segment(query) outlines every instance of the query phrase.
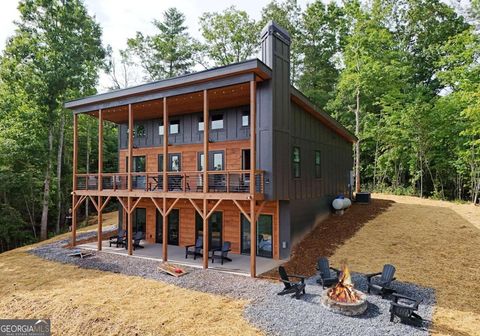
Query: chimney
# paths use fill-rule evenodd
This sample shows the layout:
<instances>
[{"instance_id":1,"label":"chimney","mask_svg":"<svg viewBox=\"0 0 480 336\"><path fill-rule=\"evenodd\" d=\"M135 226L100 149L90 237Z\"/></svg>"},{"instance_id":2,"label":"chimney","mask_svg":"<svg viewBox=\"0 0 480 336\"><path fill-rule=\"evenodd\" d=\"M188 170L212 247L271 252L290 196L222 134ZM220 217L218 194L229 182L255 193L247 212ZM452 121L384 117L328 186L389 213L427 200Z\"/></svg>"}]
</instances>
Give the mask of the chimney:
<instances>
[{"instance_id":1,"label":"chimney","mask_svg":"<svg viewBox=\"0 0 480 336\"><path fill-rule=\"evenodd\" d=\"M269 21L263 29L261 33L261 60L272 69L272 76L274 79L280 77L287 76L289 84L290 82L290 47L291 41L289 33L283 28L273 21Z\"/></svg>"}]
</instances>

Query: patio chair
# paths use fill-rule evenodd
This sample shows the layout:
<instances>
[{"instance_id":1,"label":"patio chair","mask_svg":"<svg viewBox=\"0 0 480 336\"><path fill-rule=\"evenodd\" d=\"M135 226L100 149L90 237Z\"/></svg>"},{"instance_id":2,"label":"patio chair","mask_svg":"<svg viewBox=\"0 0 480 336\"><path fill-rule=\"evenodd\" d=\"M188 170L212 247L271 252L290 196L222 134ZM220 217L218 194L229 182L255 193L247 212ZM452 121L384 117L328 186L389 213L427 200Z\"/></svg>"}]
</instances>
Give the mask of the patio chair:
<instances>
[{"instance_id":1,"label":"patio chair","mask_svg":"<svg viewBox=\"0 0 480 336\"><path fill-rule=\"evenodd\" d=\"M144 248L144 246L140 245L140 241L145 238L143 232L139 231L135 233L133 240L133 249L135 250L137 248Z\"/></svg>"},{"instance_id":2,"label":"patio chair","mask_svg":"<svg viewBox=\"0 0 480 336\"><path fill-rule=\"evenodd\" d=\"M324 287L329 287L338 283L340 271L339 270L329 266L329 262L327 258L326 257L322 257L318 259L317 264L317 271L319 271L319 279L317 279L317 283L321 284L324 290L326 288ZM332 273L331 270L335 272L336 273Z\"/></svg>"},{"instance_id":3,"label":"patio chair","mask_svg":"<svg viewBox=\"0 0 480 336\"><path fill-rule=\"evenodd\" d=\"M423 318L414 312L418 310L419 305L422 301L422 299L415 299L401 294L393 293L393 300L390 307L390 321L393 323L395 316L399 317L401 322L407 324L413 325L419 327L423 326ZM405 303L400 303L398 299L402 299Z\"/></svg>"},{"instance_id":4,"label":"patio chair","mask_svg":"<svg viewBox=\"0 0 480 336\"><path fill-rule=\"evenodd\" d=\"M112 245L116 245L117 249L119 246L121 247L125 245L125 232L122 230L118 230L118 232L116 236L114 236L110 237L109 242L109 246L112 247Z\"/></svg>"},{"instance_id":5,"label":"patio chair","mask_svg":"<svg viewBox=\"0 0 480 336\"><path fill-rule=\"evenodd\" d=\"M188 258L188 255L193 255L194 260L195 260L197 256L203 256L203 254L201 252L203 248L203 237L198 237L195 244L193 245L189 245L185 246L185 258Z\"/></svg>"},{"instance_id":6,"label":"patio chair","mask_svg":"<svg viewBox=\"0 0 480 336\"><path fill-rule=\"evenodd\" d=\"M396 279L394 276L396 270L394 266L389 264L385 264L382 272L379 272L366 275L368 283L368 288L367 292L369 293L373 292L380 295L384 298L396 292L392 287L391 289L391 283ZM380 279L374 283L373 279L381 274Z\"/></svg>"},{"instance_id":7,"label":"patio chair","mask_svg":"<svg viewBox=\"0 0 480 336\"><path fill-rule=\"evenodd\" d=\"M224 260L232 262L232 259L228 258L228 254L231 250L231 242L227 241L226 240L221 248L213 248L212 253L211 260L213 264L215 259L220 259L221 261L221 265L223 265ZM217 252L221 253L218 255L215 253Z\"/></svg>"},{"instance_id":8,"label":"patio chair","mask_svg":"<svg viewBox=\"0 0 480 336\"><path fill-rule=\"evenodd\" d=\"M305 293L305 276L300 275L288 274L283 266L279 266L278 271L285 288L280 292L276 295L284 295L294 293L292 296L298 299ZM301 279L298 281L291 281L290 278L294 278Z\"/></svg>"}]
</instances>

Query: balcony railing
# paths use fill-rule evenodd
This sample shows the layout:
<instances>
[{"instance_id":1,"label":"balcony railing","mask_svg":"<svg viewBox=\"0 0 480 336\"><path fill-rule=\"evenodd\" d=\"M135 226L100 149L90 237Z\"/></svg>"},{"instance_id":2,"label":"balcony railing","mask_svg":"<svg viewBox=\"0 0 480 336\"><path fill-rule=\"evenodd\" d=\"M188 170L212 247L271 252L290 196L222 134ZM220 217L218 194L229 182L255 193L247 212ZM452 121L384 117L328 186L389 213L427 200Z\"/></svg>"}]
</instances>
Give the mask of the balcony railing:
<instances>
[{"instance_id":1,"label":"balcony railing","mask_svg":"<svg viewBox=\"0 0 480 336\"><path fill-rule=\"evenodd\" d=\"M208 179L208 192L231 193L246 193L250 192L251 171L245 170L240 170L236 171L211 171L207 172ZM167 192L203 192L204 181L204 173L200 171L181 171L177 172L167 172ZM138 173L132 173L132 189L153 192L163 192L163 172L146 172ZM102 190L128 190L128 173L102 173ZM77 174L77 190L98 190L98 174ZM264 193L264 171L256 171L254 179L255 183L255 193Z\"/></svg>"}]
</instances>

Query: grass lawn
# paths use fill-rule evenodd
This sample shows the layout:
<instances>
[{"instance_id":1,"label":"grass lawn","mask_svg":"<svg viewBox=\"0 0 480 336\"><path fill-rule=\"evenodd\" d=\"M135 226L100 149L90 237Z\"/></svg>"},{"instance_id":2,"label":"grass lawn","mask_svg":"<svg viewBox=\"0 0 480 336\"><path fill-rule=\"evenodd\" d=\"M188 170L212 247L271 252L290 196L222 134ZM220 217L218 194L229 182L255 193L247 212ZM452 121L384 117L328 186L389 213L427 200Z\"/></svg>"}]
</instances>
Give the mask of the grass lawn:
<instances>
[{"instance_id":1,"label":"grass lawn","mask_svg":"<svg viewBox=\"0 0 480 336\"><path fill-rule=\"evenodd\" d=\"M53 335L207 335L211 334L238 335L257 335L261 333L246 322L242 315L246 302L185 289L160 282L136 277L79 268L75 266L46 261L28 253L29 246L0 254L0 317L5 318L51 318ZM96 227L86 227L83 231Z\"/></svg>"}]
</instances>

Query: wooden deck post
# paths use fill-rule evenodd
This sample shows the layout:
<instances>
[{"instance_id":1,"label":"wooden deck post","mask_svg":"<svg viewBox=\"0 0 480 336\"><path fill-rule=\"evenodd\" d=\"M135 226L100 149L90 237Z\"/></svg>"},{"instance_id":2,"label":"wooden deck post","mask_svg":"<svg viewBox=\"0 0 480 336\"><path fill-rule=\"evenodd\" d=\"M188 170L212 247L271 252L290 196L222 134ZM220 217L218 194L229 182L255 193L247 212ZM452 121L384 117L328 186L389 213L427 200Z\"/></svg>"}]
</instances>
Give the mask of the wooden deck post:
<instances>
[{"instance_id":1,"label":"wooden deck post","mask_svg":"<svg viewBox=\"0 0 480 336\"><path fill-rule=\"evenodd\" d=\"M71 203L72 215L71 232L72 234L72 246L76 246L76 234L77 218L77 214L75 208L77 201L76 191L77 189L77 172L78 150L78 115L74 112L73 119L73 159L72 168L73 172L72 173L73 177L72 198L72 205Z\"/></svg>"},{"instance_id":2,"label":"wooden deck post","mask_svg":"<svg viewBox=\"0 0 480 336\"><path fill-rule=\"evenodd\" d=\"M128 191L131 192L133 183L132 178L133 156L133 111L130 103L128 106L128 151L128 165L127 169L128 175ZM132 255L133 251L132 245L133 225L132 221L131 200L130 195L127 200L127 221L128 231L127 235L128 239L127 245L128 249L128 255Z\"/></svg>"},{"instance_id":3,"label":"wooden deck post","mask_svg":"<svg viewBox=\"0 0 480 336\"><path fill-rule=\"evenodd\" d=\"M256 83L253 79L250 83L250 153L251 151L250 158L250 231L251 235L250 262L250 271L251 277L256 277L256 247L257 241L255 205L255 186L256 178L255 180L256 160Z\"/></svg>"},{"instance_id":4,"label":"wooden deck post","mask_svg":"<svg viewBox=\"0 0 480 336\"><path fill-rule=\"evenodd\" d=\"M128 242L127 240L128 255L132 255L133 253L133 248L132 244L133 240L133 230L132 215L133 211L131 211L132 207L131 200L133 199L130 197L128 197L127 204L127 222L128 230L127 234Z\"/></svg>"},{"instance_id":5,"label":"wooden deck post","mask_svg":"<svg viewBox=\"0 0 480 336\"><path fill-rule=\"evenodd\" d=\"M98 179L97 183L98 187L98 191L102 191L103 185L102 177L103 167L103 120L102 111L100 108L98 118ZM102 220L103 222L102 213L102 196L98 196L97 204L98 208L97 210L98 218L97 249L100 251L102 250Z\"/></svg>"},{"instance_id":6,"label":"wooden deck post","mask_svg":"<svg viewBox=\"0 0 480 336\"><path fill-rule=\"evenodd\" d=\"M207 216L208 211L206 195L208 192L208 173L209 161L208 159L209 155L208 150L209 152L209 110L208 91L204 89L203 94L203 118L204 122L203 157L204 158L203 165L203 232L203 268L208 268L209 242L209 220Z\"/></svg>"},{"instance_id":7,"label":"wooden deck post","mask_svg":"<svg viewBox=\"0 0 480 336\"><path fill-rule=\"evenodd\" d=\"M167 202L166 193L168 190L168 177L167 173L168 151L168 139L169 127L168 112L167 99L165 96L163 99L163 126L164 130L163 139L163 193L164 194L163 201L163 210L162 219L163 223L162 232L162 258L165 263L168 259L168 229L167 206Z\"/></svg>"}]
</instances>

